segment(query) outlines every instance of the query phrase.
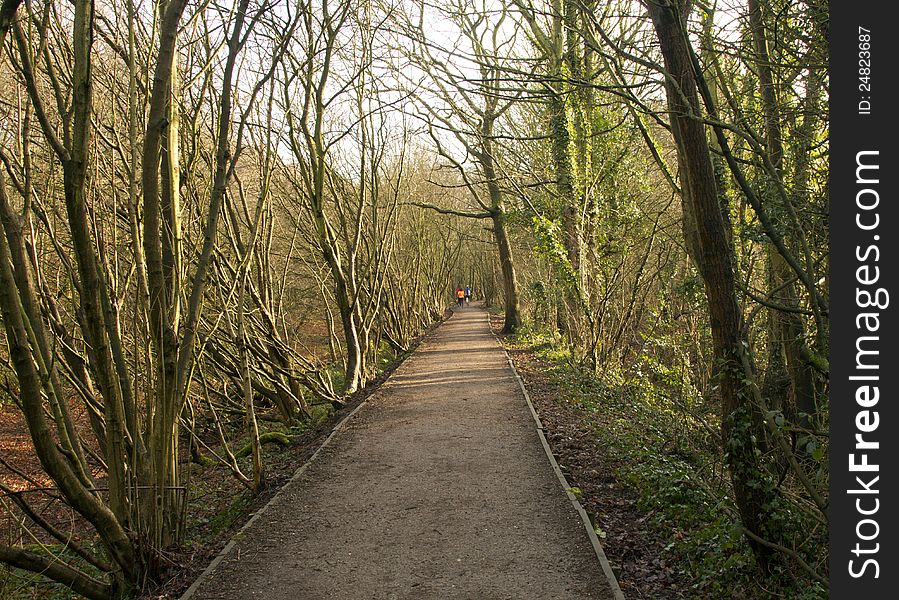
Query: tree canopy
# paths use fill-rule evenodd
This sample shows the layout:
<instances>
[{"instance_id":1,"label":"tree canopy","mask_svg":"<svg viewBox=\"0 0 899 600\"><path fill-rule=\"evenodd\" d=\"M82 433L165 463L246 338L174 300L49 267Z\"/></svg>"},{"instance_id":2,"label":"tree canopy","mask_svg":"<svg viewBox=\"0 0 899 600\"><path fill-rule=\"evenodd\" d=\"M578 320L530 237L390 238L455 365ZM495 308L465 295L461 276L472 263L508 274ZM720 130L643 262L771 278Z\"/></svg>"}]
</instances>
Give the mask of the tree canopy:
<instances>
[{"instance_id":1,"label":"tree canopy","mask_svg":"<svg viewBox=\"0 0 899 600\"><path fill-rule=\"evenodd\" d=\"M408 351L416 338L440 319L460 285L503 312L505 333L541 334L583 372L613 385L637 381L686 407L680 418L702 436L710 457L696 468L727 475L721 495L762 573L788 573L819 591L827 575L828 268L827 5L815 0L758 2L539 0L275 0L115 2L2 0L0 23L0 301L5 342L0 353L4 409L22 424L44 475L23 477L8 462L0 484L7 525L20 533L0 542L0 561L60 583L89 598L122 598L158 581L171 550L183 545L191 501L190 464L216 461L252 494L266 486L264 444L319 423ZM71 532L43 519L36 508L44 494L60 499L74 514Z\"/></svg>"}]
</instances>

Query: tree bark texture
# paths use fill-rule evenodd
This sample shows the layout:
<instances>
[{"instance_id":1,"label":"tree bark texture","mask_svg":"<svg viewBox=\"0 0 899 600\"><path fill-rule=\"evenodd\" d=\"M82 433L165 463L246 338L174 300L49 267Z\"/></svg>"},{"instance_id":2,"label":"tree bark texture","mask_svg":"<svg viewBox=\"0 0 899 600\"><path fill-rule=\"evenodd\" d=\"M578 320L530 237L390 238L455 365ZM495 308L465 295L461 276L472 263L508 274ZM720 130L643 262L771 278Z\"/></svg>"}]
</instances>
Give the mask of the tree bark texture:
<instances>
[{"instance_id":1,"label":"tree bark texture","mask_svg":"<svg viewBox=\"0 0 899 600\"><path fill-rule=\"evenodd\" d=\"M773 491L763 479L755 436L762 433L754 420L751 399L744 376L741 358L746 349L742 333L742 317L737 303L732 251L721 214L714 171L704 125L699 119L700 106L685 25L691 6L689 1L678 0L671 2L648 2L647 6L660 43L666 70L666 91L673 133L682 170L684 202L689 204L696 222L700 254L699 267L705 286L715 356L720 365L718 371L722 413L722 433L737 507L744 526L759 537L765 537L765 519ZM764 568L769 551L754 541L749 540L757 558Z\"/></svg>"}]
</instances>

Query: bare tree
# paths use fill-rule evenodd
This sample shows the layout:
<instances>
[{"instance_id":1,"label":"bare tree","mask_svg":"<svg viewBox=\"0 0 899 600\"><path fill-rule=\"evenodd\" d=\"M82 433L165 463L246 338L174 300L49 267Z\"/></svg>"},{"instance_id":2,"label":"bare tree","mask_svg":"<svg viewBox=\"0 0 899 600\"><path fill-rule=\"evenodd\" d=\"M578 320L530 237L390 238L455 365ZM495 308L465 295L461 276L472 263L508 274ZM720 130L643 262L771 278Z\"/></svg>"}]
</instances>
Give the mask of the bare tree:
<instances>
[{"instance_id":1,"label":"bare tree","mask_svg":"<svg viewBox=\"0 0 899 600\"><path fill-rule=\"evenodd\" d=\"M499 142L503 120L520 99L525 90L507 81L509 56L516 42L518 25L513 22L503 5L497 14L465 1L445 7L445 14L458 26L462 51L440 48L429 42L422 28L423 16L416 22L410 19L406 24L406 34L413 43L412 58L434 86L413 82L432 91L440 103L434 103L428 95L420 95L419 107L438 153L457 174L460 186L467 190L474 208L470 210L419 204L445 214L468 218L489 219L500 262L505 310L504 332L511 333L522 324L518 284L508 225L509 198L503 184L504 177ZM438 54L453 56L455 63ZM474 171L468 161L474 162Z\"/></svg>"}]
</instances>

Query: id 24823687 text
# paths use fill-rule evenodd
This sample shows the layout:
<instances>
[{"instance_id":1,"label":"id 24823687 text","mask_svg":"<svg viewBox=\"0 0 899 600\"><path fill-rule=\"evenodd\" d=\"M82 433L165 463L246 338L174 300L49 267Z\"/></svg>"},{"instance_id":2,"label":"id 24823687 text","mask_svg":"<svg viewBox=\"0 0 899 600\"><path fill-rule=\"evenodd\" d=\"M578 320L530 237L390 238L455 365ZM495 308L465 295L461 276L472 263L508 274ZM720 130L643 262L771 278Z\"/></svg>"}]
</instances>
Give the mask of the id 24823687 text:
<instances>
[{"instance_id":1,"label":"id 24823687 text","mask_svg":"<svg viewBox=\"0 0 899 600\"><path fill-rule=\"evenodd\" d=\"M872 106L871 84L872 74L872 39L871 30L860 26L858 26L858 89L860 96L858 107L858 115L870 115Z\"/></svg>"}]
</instances>

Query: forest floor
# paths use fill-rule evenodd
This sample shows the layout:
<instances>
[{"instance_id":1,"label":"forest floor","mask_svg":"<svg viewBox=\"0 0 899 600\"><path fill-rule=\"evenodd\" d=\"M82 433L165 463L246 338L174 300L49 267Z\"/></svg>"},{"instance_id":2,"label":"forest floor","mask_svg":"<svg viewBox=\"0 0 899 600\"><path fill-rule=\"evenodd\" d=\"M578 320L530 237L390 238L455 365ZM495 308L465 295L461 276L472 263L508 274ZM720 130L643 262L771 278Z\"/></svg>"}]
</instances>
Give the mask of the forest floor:
<instances>
[{"instance_id":1,"label":"forest floor","mask_svg":"<svg viewBox=\"0 0 899 600\"><path fill-rule=\"evenodd\" d=\"M299 472L243 532L218 564L190 592L193 599L273 597L318 598L526 598L607 599L614 597L579 517L564 493L542 449L534 422L501 346L490 332L485 311L475 305L460 310L424 340L419 348L344 426L305 469Z\"/></svg>"}]
</instances>

